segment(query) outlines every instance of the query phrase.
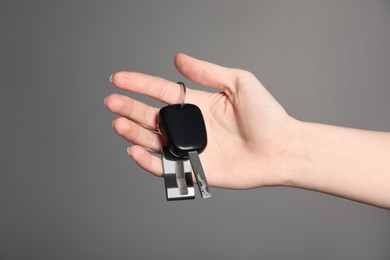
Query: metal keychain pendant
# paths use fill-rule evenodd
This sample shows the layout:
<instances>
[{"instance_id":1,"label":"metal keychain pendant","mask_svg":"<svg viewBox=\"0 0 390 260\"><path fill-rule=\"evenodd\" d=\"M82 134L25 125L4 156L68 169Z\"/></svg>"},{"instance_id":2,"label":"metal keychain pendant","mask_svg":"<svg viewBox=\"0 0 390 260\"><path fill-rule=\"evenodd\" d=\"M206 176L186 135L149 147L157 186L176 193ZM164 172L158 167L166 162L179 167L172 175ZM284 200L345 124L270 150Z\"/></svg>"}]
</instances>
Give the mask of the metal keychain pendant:
<instances>
[{"instance_id":1,"label":"metal keychain pendant","mask_svg":"<svg viewBox=\"0 0 390 260\"><path fill-rule=\"evenodd\" d=\"M164 175L164 181L166 193L166 197L168 201L172 200L176 200L195 199L195 191L193 186L193 182L190 161L189 163L189 159L184 159L174 156L167 148L163 147L161 150L161 155L163 167Z\"/></svg>"}]
</instances>

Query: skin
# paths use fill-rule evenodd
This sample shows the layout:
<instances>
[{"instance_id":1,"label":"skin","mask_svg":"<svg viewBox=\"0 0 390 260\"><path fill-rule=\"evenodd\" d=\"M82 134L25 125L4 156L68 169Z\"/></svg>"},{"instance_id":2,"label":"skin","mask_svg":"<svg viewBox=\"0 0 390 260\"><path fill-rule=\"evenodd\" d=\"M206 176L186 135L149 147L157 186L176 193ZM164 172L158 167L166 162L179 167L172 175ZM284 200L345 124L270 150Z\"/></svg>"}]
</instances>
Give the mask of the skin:
<instances>
[{"instance_id":1,"label":"skin","mask_svg":"<svg viewBox=\"0 0 390 260\"><path fill-rule=\"evenodd\" d=\"M252 73L239 69L223 67L179 53L175 57L175 65L179 72L189 80L198 84L221 90L217 93L195 90L187 87L186 103L196 104L201 110L204 118L208 135L208 144L205 150L200 156L210 186L232 189L248 189L266 186L292 186L331 194L385 208L390 208L390 133L359 130L305 122L292 118L264 87ZM128 149L128 153L141 168L157 176L163 176L161 159L153 154L159 152L164 143L157 131L157 120L159 109L123 95L112 94L105 98L105 106L119 117L113 121L113 127L117 133L133 145ZM181 86L165 79L141 73L120 71L112 74L110 80L113 85L121 89L145 95L167 104L181 103L183 91Z\"/></svg>"}]
</instances>

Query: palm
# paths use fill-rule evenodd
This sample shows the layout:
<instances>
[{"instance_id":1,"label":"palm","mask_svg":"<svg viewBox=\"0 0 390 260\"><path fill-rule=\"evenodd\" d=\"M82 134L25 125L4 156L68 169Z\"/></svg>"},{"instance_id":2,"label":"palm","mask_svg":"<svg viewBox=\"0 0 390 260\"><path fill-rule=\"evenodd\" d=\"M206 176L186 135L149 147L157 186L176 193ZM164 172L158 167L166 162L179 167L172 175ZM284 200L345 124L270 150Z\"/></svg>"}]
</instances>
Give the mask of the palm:
<instances>
[{"instance_id":1,"label":"palm","mask_svg":"<svg viewBox=\"0 0 390 260\"><path fill-rule=\"evenodd\" d=\"M259 185L253 177L254 171L260 172L259 166L263 163L259 159L261 156L266 157L270 154L277 153L279 149L274 149L271 140L275 142L286 123L287 115L279 104L273 99L267 100L264 95L268 94L256 79L251 78L245 86L238 86L237 90L236 97L230 99L224 92L218 93L212 93L196 91L193 95L192 101L199 106L203 113L208 134L208 145L201 157L211 185L219 187L242 188L250 188ZM268 114L277 112L279 116L275 117ZM252 178L242 178L247 175L252 175ZM258 182L261 182L261 177L258 173ZM263 104L259 104L259 100L263 100ZM264 110L265 105L269 109ZM271 123L269 118L273 118Z\"/></svg>"}]
</instances>

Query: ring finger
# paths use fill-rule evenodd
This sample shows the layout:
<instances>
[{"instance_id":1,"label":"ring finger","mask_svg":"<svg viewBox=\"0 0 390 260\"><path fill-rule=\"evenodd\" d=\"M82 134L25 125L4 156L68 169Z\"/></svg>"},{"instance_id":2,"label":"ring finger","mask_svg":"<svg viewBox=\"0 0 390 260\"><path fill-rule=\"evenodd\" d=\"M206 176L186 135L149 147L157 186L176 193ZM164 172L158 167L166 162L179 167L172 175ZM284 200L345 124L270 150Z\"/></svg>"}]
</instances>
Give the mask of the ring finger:
<instances>
[{"instance_id":1,"label":"ring finger","mask_svg":"<svg viewBox=\"0 0 390 260\"><path fill-rule=\"evenodd\" d=\"M163 141L160 135L152 132L131 121L124 117L120 117L113 121L113 127L118 134L128 141L134 144L139 145L150 151L159 152L162 146Z\"/></svg>"}]
</instances>

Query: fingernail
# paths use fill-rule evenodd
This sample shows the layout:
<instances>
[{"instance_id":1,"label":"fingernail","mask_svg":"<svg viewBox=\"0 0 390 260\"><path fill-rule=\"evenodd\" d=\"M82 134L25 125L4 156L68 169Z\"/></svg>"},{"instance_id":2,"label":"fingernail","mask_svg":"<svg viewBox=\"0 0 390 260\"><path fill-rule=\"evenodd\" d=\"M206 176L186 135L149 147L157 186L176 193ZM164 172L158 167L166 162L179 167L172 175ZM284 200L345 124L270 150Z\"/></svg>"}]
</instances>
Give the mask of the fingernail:
<instances>
[{"instance_id":1,"label":"fingernail","mask_svg":"<svg viewBox=\"0 0 390 260\"><path fill-rule=\"evenodd\" d=\"M111 74L109 78L110 83L112 83L112 78L113 74Z\"/></svg>"},{"instance_id":2,"label":"fingernail","mask_svg":"<svg viewBox=\"0 0 390 260\"><path fill-rule=\"evenodd\" d=\"M129 155L131 156L130 152L130 148L129 146L126 150Z\"/></svg>"},{"instance_id":3,"label":"fingernail","mask_svg":"<svg viewBox=\"0 0 390 260\"><path fill-rule=\"evenodd\" d=\"M112 122L112 127L114 127L115 118Z\"/></svg>"},{"instance_id":4,"label":"fingernail","mask_svg":"<svg viewBox=\"0 0 390 260\"><path fill-rule=\"evenodd\" d=\"M106 96L104 99L104 103L106 106L106 101L108 97Z\"/></svg>"}]
</instances>

